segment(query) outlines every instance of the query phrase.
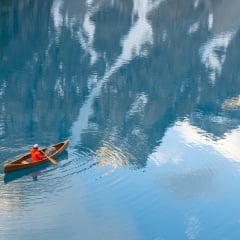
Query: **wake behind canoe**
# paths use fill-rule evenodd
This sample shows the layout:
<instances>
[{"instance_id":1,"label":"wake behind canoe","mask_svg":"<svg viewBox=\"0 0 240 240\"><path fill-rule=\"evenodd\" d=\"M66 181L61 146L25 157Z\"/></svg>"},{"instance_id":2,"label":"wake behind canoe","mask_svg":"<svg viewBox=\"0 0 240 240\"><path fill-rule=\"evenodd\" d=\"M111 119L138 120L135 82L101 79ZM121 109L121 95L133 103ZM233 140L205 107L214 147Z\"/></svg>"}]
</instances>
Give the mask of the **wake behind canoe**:
<instances>
[{"instance_id":1,"label":"wake behind canoe","mask_svg":"<svg viewBox=\"0 0 240 240\"><path fill-rule=\"evenodd\" d=\"M7 173L24 169L30 168L50 161L48 158L45 158L36 162L31 162L31 157L30 153L26 153L28 154L23 155L16 159L4 165L4 173ZM40 150L44 152L48 149L54 149L54 151L50 154L52 155L47 155L51 158L52 158L58 155L64 150L66 149L69 143L69 140L65 140L65 141L60 142L50 146L40 149Z\"/></svg>"}]
</instances>

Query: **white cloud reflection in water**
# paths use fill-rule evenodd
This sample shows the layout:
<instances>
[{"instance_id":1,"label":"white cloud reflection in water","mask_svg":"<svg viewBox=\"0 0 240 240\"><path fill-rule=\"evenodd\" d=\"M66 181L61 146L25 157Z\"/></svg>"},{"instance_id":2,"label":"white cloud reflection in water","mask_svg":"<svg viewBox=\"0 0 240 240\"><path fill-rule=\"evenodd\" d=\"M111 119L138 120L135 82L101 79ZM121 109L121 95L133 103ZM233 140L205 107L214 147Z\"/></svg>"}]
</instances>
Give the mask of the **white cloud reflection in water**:
<instances>
[{"instance_id":1,"label":"white cloud reflection in water","mask_svg":"<svg viewBox=\"0 0 240 240\"><path fill-rule=\"evenodd\" d=\"M184 160L185 151L191 151L193 145L201 149L212 149L212 151L223 156L225 158L231 161L240 162L240 127L229 132L225 134L223 138L217 140L206 132L196 127L191 125L188 120L182 122L178 122L170 129L166 133L161 145L155 148L155 150L148 156L149 160L154 162L155 164L159 166L165 163L173 163L178 164ZM176 144L172 143L176 142Z\"/></svg>"},{"instance_id":2,"label":"white cloud reflection in water","mask_svg":"<svg viewBox=\"0 0 240 240\"><path fill-rule=\"evenodd\" d=\"M189 120L175 122L174 126L168 129L159 146L158 145L148 157L148 167L155 182L162 187L173 193L178 200L185 201L192 199L201 199L204 201L207 199L212 199L217 195L221 194L229 189L232 179L239 175L239 169L238 164L240 161L240 127L237 128L227 133L221 138L217 138L203 130L190 124Z\"/></svg>"}]
</instances>

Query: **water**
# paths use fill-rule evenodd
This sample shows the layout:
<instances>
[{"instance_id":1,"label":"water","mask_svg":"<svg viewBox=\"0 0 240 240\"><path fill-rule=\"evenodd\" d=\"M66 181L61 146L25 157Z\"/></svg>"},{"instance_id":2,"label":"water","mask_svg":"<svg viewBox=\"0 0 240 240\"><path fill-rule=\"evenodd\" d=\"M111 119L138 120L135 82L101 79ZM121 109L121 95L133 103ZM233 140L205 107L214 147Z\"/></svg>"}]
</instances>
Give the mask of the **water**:
<instances>
[{"instance_id":1,"label":"water","mask_svg":"<svg viewBox=\"0 0 240 240\"><path fill-rule=\"evenodd\" d=\"M0 158L1 165L28 151L34 143L45 146L70 138L69 148L56 158L58 165L47 164L34 168L5 175L0 168L0 240L65 239L74 240L83 239L114 240L127 239L131 240L208 239L239 239L240 211L239 203L240 163L240 101L239 56L238 52L240 19L239 15L240 5L239 0L221 1L199 0L192 1L162 0L105 1L47 0L43 2L35 1L11 1L0 3Z\"/></svg>"}]
</instances>

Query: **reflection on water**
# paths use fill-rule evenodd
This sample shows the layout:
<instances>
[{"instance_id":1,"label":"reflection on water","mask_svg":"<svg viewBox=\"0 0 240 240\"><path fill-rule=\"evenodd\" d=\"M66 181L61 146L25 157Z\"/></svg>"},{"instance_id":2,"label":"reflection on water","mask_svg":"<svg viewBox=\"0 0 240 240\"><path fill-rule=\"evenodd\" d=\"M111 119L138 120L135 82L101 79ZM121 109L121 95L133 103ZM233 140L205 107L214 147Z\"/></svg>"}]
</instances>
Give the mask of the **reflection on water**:
<instances>
[{"instance_id":1,"label":"reflection on water","mask_svg":"<svg viewBox=\"0 0 240 240\"><path fill-rule=\"evenodd\" d=\"M239 145L240 133L239 129L237 129L225 134L222 138L217 139L213 136L202 130L201 129L191 125L188 121L178 122L174 126L166 132L163 143L158 147L156 149L149 157L149 159L154 161L158 166L169 161L176 163L184 161L183 156L179 155L185 150L183 149L195 148L194 151L198 148L205 148L210 149L217 154L219 154L225 158L232 161L240 162L240 151L238 147ZM173 141L177 141L179 145L173 145L170 150L169 147Z\"/></svg>"},{"instance_id":2,"label":"reflection on water","mask_svg":"<svg viewBox=\"0 0 240 240\"><path fill-rule=\"evenodd\" d=\"M210 75L209 77L213 83L215 83L216 77L220 75L222 71L222 68L226 58L227 49L235 33L231 32L225 32L227 33L222 33L208 41L202 48L201 51L201 57L202 61L206 68L210 70Z\"/></svg>"},{"instance_id":3,"label":"reflection on water","mask_svg":"<svg viewBox=\"0 0 240 240\"><path fill-rule=\"evenodd\" d=\"M19 171L7 174L4 175L4 183L6 184L23 177L24 176L29 176L27 177L31 178L36 181L37 180L39 175L41 174L41 170L45 167L46 169L46 166L42 166L37 168L32 169L24 170Z\"/></svg>"},{"instance_id":4,"label":"reflection on water","mask_svg":"<svg viewBox=\"0 0 240 240\"><path fill-rule=\"evenodd\" d=\"M174 175L160 177L161 183L161 185L175 193L179 199L183 200L190 199L198 197L208 197L206 198L213 196L218 190L218 186L215 185L214 180L216 173L216 169L200 169L202 170L197 170L189 173L186 171L182 174L175 173Z\"/></svg>"},{"instance_id":5,"label":"reflection on water","mask_svg":"<svg viewBox=\"0 0 240 240\"><path fill-rule=\"evenodd\" d=\"M98 160L98 166L100 167L104 167L108 165L111 165L112 169L106 173L105 172L104 176L115 171L114 170L125 165L128 165L129 161L127 156L122 152L122 150L110 144L103 144L103 146L99 147L101 148L97 150L96 155L96 156Z\"/></svg>"},{"instance_id":6,"label":"reflection on water","mask_svg":"<svg viewBox=\"0 0 240 240\"><path fill-rule=\"evenodd\" d=\"M222 108L227 110L230 109L234 109L238 110L238 109L240 106L240 94L239 96L229 99L227 99L227 100L223 102L222 107Z\"/></svg>"},{"instance_id":7,"label":"reflection on water","mask_svg":"<svg viewBox=\"0 0 240 240\"><path fill-rule=\"evenodd\" d=\"M116 59L113 64L109 66L101 79L97 83L95 87L91 90L89 95L86 101L80 109L79 114L77 119L74 123L72 129L72 134L71 142L76 144L79 140L81 133L88 125L89 118L93 112L92 107L93 102L100 93L102 87L116 71L129 62L134 58L140 56L145 53L146 46L151 45L153 41L152 36L152 28L147 19L147 14L155 8L153 7L157 7L160 2L154 4L150 4L146 1L143 1L140 5L138 1L134 1L133 13L136 17L137 21L133 23L127 35L123 37L121 42L122 46L122 51L120 55Z\"/></svg>"},{"instance_id":8,"label":"reflection on water","mask_svg":"<svg viewBox=\"0 0 240 240\"><path fill-rule=\"evenodd\" d=\"M200 220L195 216L191 216L187 221L186 225L187 225L186 231L185 232L188 239L197 239L198 234L200 230L201 224Z\"/></svg>"},{"instance_id":9,"label":"reflection on water","mask_svg":"<svg viewBox=\"0 0 240 240\"><path fill-rule=\"evenodd\" d=\"M57 158L58 165L49 164L7 175L0 171L0 210L0 239L34 239L37 235L43 239L93 239L210 239L237 239L240 209L237 203L239 183L240 142L239 97L240 92L239 53L240 4L238 0L221 1L197 0L191 2L172 0L95 1L59 0L48 0L43 2L13 1L0 3L0 152L2 164L29 150L33 143L46 146L66 138L71 139L67 151ZM31 224L31 232L25 229Z\"/></svg>"}]
</instances>

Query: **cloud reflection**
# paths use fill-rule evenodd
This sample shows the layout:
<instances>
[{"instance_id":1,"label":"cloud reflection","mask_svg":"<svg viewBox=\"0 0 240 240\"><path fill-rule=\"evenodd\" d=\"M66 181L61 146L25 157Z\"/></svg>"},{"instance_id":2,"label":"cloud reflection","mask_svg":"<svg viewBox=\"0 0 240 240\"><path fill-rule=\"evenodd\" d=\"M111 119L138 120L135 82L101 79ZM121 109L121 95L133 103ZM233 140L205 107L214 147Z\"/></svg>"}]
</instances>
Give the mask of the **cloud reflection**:
<instances>
[{"instance_id":1,"label":"cloud reflection","mask_svg":"<svg viewBox=\"0 0 240 240\"><path fill-rule=\"evenodd\" d=\"M232 161L240 162L240 147L239 149L240 141L240 127L231 131L231 132L225 134L223 138L219 139L216 139L211 135L199 128L191 125L189 121L187 120L181 122L177 122L172 128L168 130L163 140L161 145L156 148L149 156L149 160L155 162L157 166L167 163L171 162L176 164L181 162L184 158L184 151L182 150L190 151L192 145L197 146L202 149L207 149L206 146L209 146L212 150L221 155L225 158ZM175 149L172 143L173 141L178 142L178 146L175 145Z\"/></svg>"},{"instance_id":2,"label":"cloud reflection","mask_svg":"<svg viewBox=\"0 0 240 240\"><path fill-rule=\"evenodd\" d=\"M175 122L174 126L167 131L161 142L148 157L149 167L153 166L152 170L157 172L156 178L159 184L164 187L175 193L179 199L184 200L211 196L225 189L226 177L222 180L222 175L232 174L231 163L230 165L224 160L240 162L240 151L239 147L240 143L240 127L226 134L221 139L217 139L212 135L201 129L190 124L189 120ZM224 167L224 173L221 171ZM161 170L162 174L158 175ZM161 168L156 168L156 166Z\"/></svg>"}]
</instances>

